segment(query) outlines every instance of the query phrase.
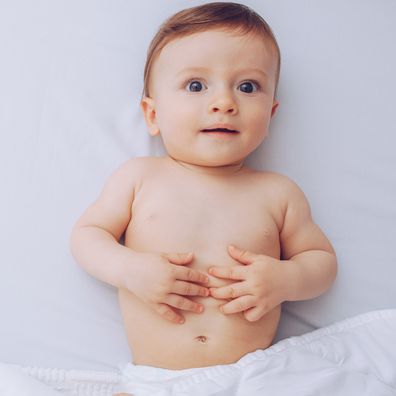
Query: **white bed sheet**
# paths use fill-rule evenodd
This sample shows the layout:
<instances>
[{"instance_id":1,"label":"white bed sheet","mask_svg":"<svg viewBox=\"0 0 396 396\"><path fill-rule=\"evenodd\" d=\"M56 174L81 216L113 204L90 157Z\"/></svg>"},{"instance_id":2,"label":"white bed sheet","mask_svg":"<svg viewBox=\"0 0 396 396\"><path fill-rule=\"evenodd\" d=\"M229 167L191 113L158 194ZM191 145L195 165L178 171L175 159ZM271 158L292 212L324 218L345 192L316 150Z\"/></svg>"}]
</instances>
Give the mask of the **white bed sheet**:
<instances>
[{"instance_id":1,"label":"white bed sheet","mask_svg":"<svg viewBox=\"0 0 396 396\"><path fill-rule=\"evenodd\" d=\"M68 249L69 232L75 220L100 191L104 181L117 166L132 156L163 154L161 143L148 137L139 108L145 52L151 37L165 17L180 9L203 1L132 2L122 1L64 0L0 1L0 170L1 174L0 215L0 271L0 361L25 366L71 369L115 370L119 362L130 359L114 289L91 278L76 265ZM310 201L315 219L333 242L339 258L339 275L334 287L326 294L312 301L285 304L278 339L300 334L364 312L396 307L394 281L396 274L396 177L394 93L396 89L396 58L394 50L396 3L388 0L321 1L264 1L244 1L260 12L273 27L282 50L282 72L279 90L280 108L272 124L270 137L249 159L250 165L287 174L301 186Z\"/></svg>"}]
</instances>

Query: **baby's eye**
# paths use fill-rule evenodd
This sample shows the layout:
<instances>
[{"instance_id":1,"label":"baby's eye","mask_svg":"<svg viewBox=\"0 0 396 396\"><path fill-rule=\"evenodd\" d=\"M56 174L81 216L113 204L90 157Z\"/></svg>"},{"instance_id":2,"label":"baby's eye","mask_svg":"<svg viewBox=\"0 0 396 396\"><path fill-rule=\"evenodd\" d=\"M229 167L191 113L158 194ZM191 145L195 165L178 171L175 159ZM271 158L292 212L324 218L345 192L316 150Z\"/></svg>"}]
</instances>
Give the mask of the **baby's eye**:
<instances>
[{"instance_id":1,"label":"baby's eye","mask_svg":"<svg viewBox=\"0 0 396 396\"><path fill-rule=\"evenodd\" d=\"M256 92L258 91L260 87L258 83L251 81L246 81L239 85L240 90L245 93L251 93Z\"/></svg>"},{"instance_id":2,"label":"baby's eye","mask_svg":"<svg viewBox=\"0 0 396 396\"><path fill-rule=\"evenodd\" d=\"M191 92L199 92L203 90L204 88L204 86L200 81L196 80L192 80L188 82L186 86L186 89Z\"/></svg>"}]
</instances>

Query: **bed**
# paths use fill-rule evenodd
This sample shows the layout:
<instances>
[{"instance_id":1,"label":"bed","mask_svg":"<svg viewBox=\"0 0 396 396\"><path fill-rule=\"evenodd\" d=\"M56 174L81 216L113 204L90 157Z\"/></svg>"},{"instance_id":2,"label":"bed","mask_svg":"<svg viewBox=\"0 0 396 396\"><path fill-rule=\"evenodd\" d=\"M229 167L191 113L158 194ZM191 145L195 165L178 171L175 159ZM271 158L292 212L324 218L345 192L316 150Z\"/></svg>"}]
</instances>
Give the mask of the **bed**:
<instances>
[{"instance_id":1,"label":"bed","mask_svg":"<svg viewBox=\"0 0 396 396\"><path fill-rule=\"evenodd\" d=\"M83 395L111 395L119 379L119 366L131 359L117 302L116 290L90 277L74 261L69 250L70 230L77 218L100 191L104 181L116 167L132 156L164 155L162 143L148 135L139 107L145 53L152 36L164 18L180 9L204 2L175 0L146 2L76 0L38 1L16 0L0 2L0 131L1 212L0 289L1 334L0 341L0 394L8 396ZM396 158L394 150L396 139L394 103L396 59L394 48L396 3L392 1L298 1L242 1L264 16L274 30L282 52L282 69L278 95L281 105L271 125L269 138L247 160L251 166L286 174L301 186L310 202L314 218L332 241L338 256L339 272L334 286L325 294L314 300L284 304L281 322L276 341L282 345L305 342L308 333L329 337L335 329L346 328L357 321L372 320L377 330L360 343L362 348L370 345L377 350L388 350L387 358L381 361L381 369L391 394L396 394L396 352L392 348L396 341L396 289L393 284L396 274Z\"/></svg>"}]
</instances>

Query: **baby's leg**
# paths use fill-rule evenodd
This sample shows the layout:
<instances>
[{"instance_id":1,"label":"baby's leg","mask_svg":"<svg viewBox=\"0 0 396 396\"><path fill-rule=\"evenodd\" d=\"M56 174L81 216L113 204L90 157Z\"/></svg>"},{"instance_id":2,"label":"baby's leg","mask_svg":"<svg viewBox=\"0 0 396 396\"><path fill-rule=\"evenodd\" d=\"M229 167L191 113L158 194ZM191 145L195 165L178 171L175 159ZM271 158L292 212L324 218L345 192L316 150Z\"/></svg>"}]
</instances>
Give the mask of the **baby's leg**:
<instances>
[{"instance_id":1,"label":"baby's leg","mask_svg":"<svg viewBox=\"0 0 396 396\"><path fill-rule=\"evenodd\" d=\"M112 395L115 396L134 396L132 395L128 393L129 394L125 393L119 393L117 394Z\"/></svg>"}]
</instances>

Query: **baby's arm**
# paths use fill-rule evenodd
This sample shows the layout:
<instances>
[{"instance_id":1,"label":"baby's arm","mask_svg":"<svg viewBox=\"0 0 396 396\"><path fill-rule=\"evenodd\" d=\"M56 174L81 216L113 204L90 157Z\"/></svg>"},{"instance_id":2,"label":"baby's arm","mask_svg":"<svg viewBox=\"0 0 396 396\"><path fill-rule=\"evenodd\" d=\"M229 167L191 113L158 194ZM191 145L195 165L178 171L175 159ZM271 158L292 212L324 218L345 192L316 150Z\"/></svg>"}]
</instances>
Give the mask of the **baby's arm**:
<instances>
[{"instance_id":1,"label":"baby's arm","mask_svg":"<svg viewBox=\"0 0 396 396\"><path fill-rule=\"evenodd\" d=\"M131 210L135 189L144 169L144 159L136 158L125 163L114 172L106 183L99 197L83 214L78 220L73 229L70 239L70 247L73 255L77 261L88 273L102 281L119 288L126 288L151 307L166 319L182 324L183 318L174 308L197 312L201 312L203 306L183 296L185 295L198 295L205 296L209 294L208 289L196 283L207 283L208 277L204 274L183 266L192 260L193 254L167 253L159 254L138 252L124 246L118 242L128 225L132 217Z\"/></svg>"},{"instance_id":2,"label":"baby's arm","mask_svg":"<svg viewBox=\"0 0 396 396\"><path fill-rule=\"evenodd\" d=\"M289 301L293 301L310 299L318 296L327 290L331 285L336 277L337 269L337 262L335 253L328 239L320 229L313 221L310 208L306 198L302 191L292 182L288 180L286 187L287 206L282 229L280 234L280 238L282 250L282 258L287 266L287 272L290 283L287 299Z\"/></svg>"}]
</instances>

